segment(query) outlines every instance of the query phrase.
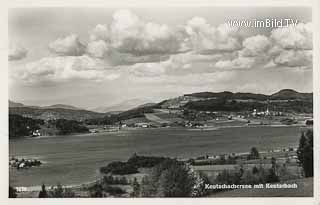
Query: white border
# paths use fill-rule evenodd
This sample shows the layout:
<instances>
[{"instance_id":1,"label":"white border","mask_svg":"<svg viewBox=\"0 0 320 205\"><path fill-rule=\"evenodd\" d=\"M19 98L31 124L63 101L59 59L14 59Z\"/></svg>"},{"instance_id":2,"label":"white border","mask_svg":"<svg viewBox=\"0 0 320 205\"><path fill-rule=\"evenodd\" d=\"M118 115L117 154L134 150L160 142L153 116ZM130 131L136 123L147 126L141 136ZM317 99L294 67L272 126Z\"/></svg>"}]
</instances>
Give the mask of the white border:
<instances>
[{"instance_id":1,"label":"white border","mask_svg":"<svg viewBox=\"0 0 320 205\"><path fill-rule=\"evenodd\" d=\"M318 173L320 169L319 157L320 151L320 141L318 137L319 133L320 101L319 97L320 91L320 39L319 35L320 21L320 0L263 0L201 0L101 0L30 0L26 1L20 0L14 0L6 3L2 3L0 9L0 25L3 25L0 31L0 66L0 82L1 84L0 89L2 96L0 99L0 154L1 164L0 177L2 182L0 187L1 195L1 204L45 204L69 204L74 203L78 205L91 203L104 204L135 204L139 205L144 204L148 204L161 205L165 203L190 205L195 203L208 204L252 204L256 205L264 204L268 205L285 204L295 205L308 204L319 204L320 194L320 183ZM175 199L162 198L160 199L151 198L147 199L113 199L109 198L99 199L85 199L81 198L73 199L8 199L8 140L8 81L8 63L7 59L8 33L8 8L17 7L113 7L123 7L121 6L132 7L175 7L226 6L248 7L255 6L275 6L279 7L294 6L313 6L313 17L314 33L313 37L314 43L313 58L314 62L313 69L314 114L315 154L314 158L315 170L314 184L315 188L313 198L299 198L293 197L287 198L283 197L275 198L239 198L235 197L231 198L199 198L193 199L189 198Z\"/></svg>"}]
</instances>

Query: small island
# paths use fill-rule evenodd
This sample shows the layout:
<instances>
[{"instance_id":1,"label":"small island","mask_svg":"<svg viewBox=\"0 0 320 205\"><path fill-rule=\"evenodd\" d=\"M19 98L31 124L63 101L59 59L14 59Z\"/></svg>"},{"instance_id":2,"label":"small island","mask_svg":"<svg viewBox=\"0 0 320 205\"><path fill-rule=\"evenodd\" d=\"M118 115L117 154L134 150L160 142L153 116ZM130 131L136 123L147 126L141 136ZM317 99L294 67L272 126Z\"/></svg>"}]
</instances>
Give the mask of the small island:
<instances>
[{"instance_id":1,"label":"small island","mask_svg":"<svg viewBox=\"0 0 320 205\"><path fill-rule=\"evenodd\" d=\"M22 169L26 169L37 166L39 166L43 163L39 160L35 159L27 159L21 158L21 159L13 157L12 156L9 160L9 165L11 168Z\"/></svg>"}]
</instances>

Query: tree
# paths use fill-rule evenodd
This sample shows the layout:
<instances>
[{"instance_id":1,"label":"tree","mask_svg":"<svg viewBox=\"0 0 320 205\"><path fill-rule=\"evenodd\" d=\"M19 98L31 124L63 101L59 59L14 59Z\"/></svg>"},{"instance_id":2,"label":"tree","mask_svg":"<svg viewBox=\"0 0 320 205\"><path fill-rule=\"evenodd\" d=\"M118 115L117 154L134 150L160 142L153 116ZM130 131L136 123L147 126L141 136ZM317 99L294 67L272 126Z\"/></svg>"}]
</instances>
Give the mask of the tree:
<instances>
[{"instance_id":1,"label":"tree","mask_svg":"<svg viewBox=\"0 0 320 205\"><path fill-rule=\"evenodd\" d=\"M135 176L133 183L132 182L133 191L131 195L133 196L131 197L139 197L140 193L140 185L137 181L136 177Z\"/></svg>"},{"instance_id":2,"label":"tree","mask_svg":"<svg viewBox=\"0 0 320 205\"><path fill-rule=\"evenodd\" d=\"M257 167L255 165L252 170L252 174L257 174L259 171Z\"/></svg>"},{"instance_id":3,"label":"tree","mask_svg":"<svg viewBox=\"0 0 320 205\"><path fill-rule=\"evenodd\" d=\"M50 197L57 198L70 198L75 197L75 193L73 192L72 191L72 190L67 188L63 188L63 187L59 182L55 188L52 188L52 191L50 191Z\"/></svg>"},{"instance_id":4,"label":"tree","mask_svg":"<svg viewBox=\"0 0 320 205\"><path fill-rule=\"evenodd\" d=\"M41 198L47 198L48 196L48 192L47 194L46 188L44 184L42 184L42 188L40 192L39 193L38 197Z\"/></svg>"},{"instance_id":5,"label":"tree","mask_svg":"<svg viewBox=\"0 0 320 205\"><path fill-rule=\"evenodd\" d=\"M103 197L103 188L101 184L97 184L93 185L89 190L89 193L90 197L99 198Z\"/></svg>"},{"instance_id":6,"label":"tree","mask_svg":"<svg viewBox=\"0 0 320 205\"><path fill-rule=\"evenodd\" d=\"M144 177L141 184L141 195L144 197L186 197L191 196L192 190L194 183L194 178L192 174L185 164L176 160L171 159L167 159L152 169L152 173L148 176Z\"/></svg>"},{"instance_id":7,"label":"tree","mask_svg":"<svg viewBox=\"0 0 320 205\"><path fill-rule=\"evenodd\" d=\"M272 169L269 169L269 172L267 176L266 182L270 183L275 182L279 182L279 178L276 174L274 170L275 169L270 168Z\"/></svg>"},{"instance_id":8,"label":"tree","mask_svg":"<svg viewBox=\"0 0 320 205\"><path fill-rule=\"evenodd\" d=\"M302 133L299 143L299 146L297 151L297 155L299 163L302 167L303 168L305 177L313 177L313 172L314 167L313 166L313 132L310 130L306 131L308 132Z\"/></svg>"},{"instance_id":9,"label":"tree","mask_svg":"<svg viewBox=\"0 0 320 205\"><path fill-rule=\"evenodd\" d=\"M188 169L183 165L181 165L176 162L174 162L170 167L162 172L160 177L159 180L159 185L158 189L160 196L169 197L185 197L190 196L194 182L193 176L191 176Z\"/></svg>"},{"instance_id":10,"label":"tree","mask_svg":"<svg viewBox=\"0 0 320 205\"><path fill-rule=\"evenodd\" d=\"M205 188L206 184L211 184L211 183L207 175L201 172L195 172L193 173L195 178L194 183L192 194L193 197L200 197L208 195L209 191L209 190Z\"/></svg>"},{"instance_id":11,"label":"tree","mask_svg":"<svg viewBox=\"0 0 320 205\"><path fill-rule=\"evenodd\" d=\"M17 198L17 190L14 188L10 186L9 187L9 198Z\"/></svg>"},{"instance_id":12,"label":"tree","mask_svg":"<svg viewBox=\"0 0 320 205\"><path fill-rule=\"evenodd\" d=\"M249 161L251 159L259 159L259 153L256 147L252 147L249 155L248 156Z\"/></svg>"},{"instance_id":13,"label":"tree","mask_svg":"<svg viewBox=\"0 0 320 205\"><path fill-rule=\"evenodd\" d=\"M304 149L307 143L307 140L305 135L303 131L302 133L299 141L299 146L297 150L297 156L299 164L302 165L304 160Z\"/></svg>"}]
</instances>

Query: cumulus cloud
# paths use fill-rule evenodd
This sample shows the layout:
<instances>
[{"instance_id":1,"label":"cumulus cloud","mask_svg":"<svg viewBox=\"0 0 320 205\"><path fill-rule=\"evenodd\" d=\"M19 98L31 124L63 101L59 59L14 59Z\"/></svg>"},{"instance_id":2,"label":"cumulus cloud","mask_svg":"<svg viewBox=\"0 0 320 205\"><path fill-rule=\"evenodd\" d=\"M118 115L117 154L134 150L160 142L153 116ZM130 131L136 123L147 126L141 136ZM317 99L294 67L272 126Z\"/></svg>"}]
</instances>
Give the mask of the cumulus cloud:
<instances>
[{"instance_id":1,"label":"cumulus cloud","mask_svg":"<svg viewBox=\"0 0 320 205\"><path fill-rule=\"evenodd\" d=\"M278 64L279 65L290 67L300 67L305 66L310 67L312 64L312 51L310 50L283 50L278 56L274 58L274 63Z\"/></svg>"},{"instance_id":2,"label":"cumulus cloud","mask_svg":"<svg viewBox=\"0 0 320 205\"><path fill-rule=\"evenodd\" d=\"M219 61L215 64L215 68L216 67L220 69L232 70L237 69L251 69L255 62L254 58L246 57L239 57L232 60L225 60Z\"/></svg>"},{"instance_id":3,"label":"cumulus cloud","mask_svg":"<svg viewBox=\"0 0 320 205\"><path fill-rule=\"evenodd\" d=\"M110 26L110 39L112 46L119 51L123 53L130 53L136 55L163 54L174 53L181 52L183 49L181 44L181 40L182 36L178 31L172 28L165 24L160 24L152 22L146 22L142 20L136 15L128 10L118 10L113 15L113 20Z\"/></svg>"},{"instance_id":4,"label":"cumulus cloud","mask_svg":"<svg viewBox=\"0 0 320 205\"><path fill-rule=\"evenodd\" d=\"M96 59L91 58L88 56L58 56L56 57L48 57L40 59L40 60L28 63L22 67L15 69L14 75L18 76L27 82L34 82L32 83L41 82L62 82L67 80L76 79L93 80L100 81L106 79L113 80L121 76L120 75L110 70L105 68L105 64L101 61Z\"/></svg>"},{"instance_id":5,"label":"cumulus cloud","mask_svg":"<svg viewBox=\"0 0 320 205\"><path fill-rule=\"evenodd\" d=\"M276 44L280 46L284 49L312 49L312 24L310 23L300 23L296 25L296 26L292 24L288 27L284 27L275 29L271 32L271 38Z\"/></svg>"},{"instance_id":6,"label":"cumulus cloud","mask_svg":"<svg viewBox=\"0 0 320 205\"><path fill-rule=\"evenodd\" d=\"M28 50L23 47L19 45L10 45L9 49L8 58L9 61L15 61L20 60L26 57L28 52Z\"/></svg>"},{"instance_id":7,"label":"cumulus cloud","mask_svg":"<svg viewBox=\"0 0 320 205\"><path fill-rule=\"evenodd\" d=\"M54 41L49 44L49 50L52 52L61 56L79 56L84 54L85 52L85 47L80 41L78 36L74 34L72 34L63 38L60 38Z\"/></svg>"},{"instance_id":8,"label":"cumulus cloud","mask_svg":"<svg viewBox=\"0 0 320 205\"><path fill-rule=\"evenodd\" d=\"M111 70L119 70L132 76L138 77L155 78L159 76L175 76L204 73L215 73L262 68L269 69L277 67L310 67L312 63L312 38L311 23L305 24L301 23L295 26L273 29L270 34L250 36L244 39L239 32L239 28L223 24L216 26L209 24L207 20L201 17L193 17L184 24L173 26L145 20L128 10L118 10L112 16L111 23L107 25L98 23L89 33L87 45L84 45L76 34L57 39L49 44L49 50L59 56L44 58L26 65L22 74L25 79L40 79L55 81L70 79L114 80L120 77L120 72L115 72ZM9 60L17 60L27 53L17 49L13 52L18 54L9 54Z\"/></svg>"},{"instance_id":9,"label":"cumulus cloud","mask_svg":"<svg viewBox=\"0 0 320 205\"><path fill-rule=\"evenodd\" d=\"M108 27L107 26L107 25L98 24L90 33L90 40L93 41L101 40L108 41L110 36Z\"/></svg>"},{"instance_id":10,"label":"cumulus cloud","mask_svg":"<svg viewBox=\"0 0 320 205\"><path fill-rule=\"evenodd\" d=\"M87 48L87 53L92 56L98 58L103 58L107 56L109 51L110 51L110 47L109 46L105 41L101 40L96 40L98 41L93 41L88 43Z\"/></svg>"},{"instance_id":11,"label":"cumulus cloud","mask_svg":"<svg viewBox=\"0 0 320 205\"><path fill-rule=\"evenodd\" d=\"M255 36L249 37L244 40L242 44L243 44L243 48L240 52L240 55L246 57L251 57L264 55L267 53L271 46L272 45L270 41L266 36L261 35L257 35Z\"/></svg>"},{"instance_id":12,"label":"cumulus cloud","mask_svg":"<svg viewBox=\"0 0 320 205\"><path fill-rule=\"evenodd\" d=\"M273 57L273 62L276 66L297 67L312 68L312 27L311 23L299 23L297 26L291 25L288 27L274 29L271 33L270 37L273 42L273 47L269 50L269 54Z\"/></svg>"},{"instance_id":13,"label":"cumulus cloud","mask_svg":"<svg viewBox=\"0 0 320 205\"><path fill-rule=\"evenodd\" d=\"M188 21L185 27L186 32L189 36L192 48L200 53L209 53L219 51L230 51L239 50L241 47L241 42L239 37L238 28L235 27L233 28L225 24L223 24L217 27L211 26L204 18L200 17L195 17Z\"/></svg>"},{"instance_id":14,"label":"cumulus cloud","mask_svg":"<svg viewBox=\"0 0 320 205\"><path fill-rule=\"evenodd\" d=\"M262 68L289 67L301 67L310 68L312 65L312 40L311 23L303 24L305 23L301 23L296 26L292 25L288 27L278 28L271 30L270 36L258 35L249 37L243 40L242 45L242 49L237 52L237 57L234 57L233 60L219 60L214 66L221 69L230 69L228 70L237 69Z\"/></svg>"}]
</instances>

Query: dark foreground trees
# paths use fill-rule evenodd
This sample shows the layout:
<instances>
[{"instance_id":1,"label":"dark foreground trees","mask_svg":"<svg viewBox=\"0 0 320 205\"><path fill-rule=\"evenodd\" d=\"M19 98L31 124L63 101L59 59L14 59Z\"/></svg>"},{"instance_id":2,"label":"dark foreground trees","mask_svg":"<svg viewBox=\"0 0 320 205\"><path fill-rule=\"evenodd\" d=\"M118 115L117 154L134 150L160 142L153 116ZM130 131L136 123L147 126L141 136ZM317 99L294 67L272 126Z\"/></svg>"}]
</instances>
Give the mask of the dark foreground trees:
<instances>
[{"instance_id":1,"label":"dark foreground trees","mask_svg":"<svg viewBox=\"0 0 320 205\"><path fill-rule=\"evenodd\" d=\"M10 186L9 187L9 198L17 198L17 190L14 188Z\"/></svg>"},{"instance_id":2,"label":"dark foreground trees","mask_svg":"<svg viewBox=\"0 0 320 205\"><path fill-rule=\"evenodd\" d=\"M259 159L260 155L259 157L259 153L256 147L252 147L250 151L250 153L247 158L249 159L247 160L255 159Z\"/></svg>"},{"instance_id":3,"label":"dark foreground trees","mask_svg":"<svg viewBox=\"0 0 320 205\"><path fill-rule=\"evenodd\" d=\"M39 193L38 197L41 198L47 198L48 196L48 194L46 188L44 184L42 184L41 191Z\"/></svg>"},{"instance_id":4,"label":"dark foreground trees","mask_svg":"<svg viewBox=\"0 0 320 205\"><path fill-rule=\"evenodd\" d=\"M303 168L305 177L313 177L313 168L314 170L313 161L313 132L312 130L308 130L308 131L302 133L300 140L299 145L297 152L297 155L299 163L302 167Z\"/></svg>"},{"instance_id":5,"label":"dark foreground trees","mask_svg":"<svg viewBox=\"0 0 320 205\"><path fill-rule=\"evenodd\" d=\"M173 159L168 159L156 166L152 169L152 173L148 176L144 177L141 184L141 188L140 192L142 197L186 197L191 196L194 183L194 177L187 166L183 163Z\"/></svg>"},{"instance_id":6,"label":"dark foreground trees","mask_svg":"<svg viewBox=\"0 0 320 205\"><path fill-rule=\"evenodd\" d=\"M45 186L43 183L41 191L39 193L38 197L41 198L71 198L75 197L75 193L69 188L63 187L59 182L56 187L51 187L51 189L47 191Z\"/></svg>"}]
</instances>

